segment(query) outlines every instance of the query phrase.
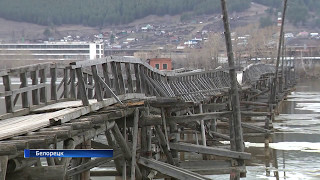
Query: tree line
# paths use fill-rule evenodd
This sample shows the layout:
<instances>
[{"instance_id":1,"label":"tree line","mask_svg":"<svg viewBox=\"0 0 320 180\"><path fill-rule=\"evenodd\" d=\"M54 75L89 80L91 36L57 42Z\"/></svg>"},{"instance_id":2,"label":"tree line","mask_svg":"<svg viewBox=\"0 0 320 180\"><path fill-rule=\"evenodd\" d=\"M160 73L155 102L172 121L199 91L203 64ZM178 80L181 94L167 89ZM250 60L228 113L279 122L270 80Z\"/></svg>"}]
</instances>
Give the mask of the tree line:
<instances>
[{"instance_id":1,"label":"tree line","mask_svg":"<svg viewBox=\"0 0 320 180\"><path fill-rule=\"evenodd\" d=\"M166 14L173 15L180 14L186 12L190 12L195 15L219 13L221 11L220 0L138 0L44 0L0 0L0 17L10 20L33 23L43 25L81 24L86 26L103 27L101 26L123 24L131 22L136 19L142 18L149 15L157 15L161 16ZM238 11L242 11L250 7L251 0L233 0L228 2L230 12Z\"/></svg>"}]
</instances>

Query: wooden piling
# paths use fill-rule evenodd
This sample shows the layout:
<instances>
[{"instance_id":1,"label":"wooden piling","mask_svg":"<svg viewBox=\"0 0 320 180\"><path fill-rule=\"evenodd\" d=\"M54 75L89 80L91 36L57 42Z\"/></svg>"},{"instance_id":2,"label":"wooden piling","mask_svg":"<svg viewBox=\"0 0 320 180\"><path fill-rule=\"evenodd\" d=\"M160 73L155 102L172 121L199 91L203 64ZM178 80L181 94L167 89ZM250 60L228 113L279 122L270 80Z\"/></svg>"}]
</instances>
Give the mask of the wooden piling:
<instances>
[{"instance_id":1,"label":"wooden piling","mask_svg":"<svg viewBox=\"0 0 320 180\"><path fill-rule=\"evenodd\" d=\"M136 156L137 143L138 137L138 130L139 114L139 110L137 107L135 110L134 117L134 121L133 134L132 147L132 151L131 168L131 180L135 180L135 172Z\"/></svg>"},{"instance_id":2,"label":"wooden piling","mask_svg":"<svg viewBox=\"0 0 320 180\"><path fill-rule=\"evenodd\" d=\"M0 180L5 180L6 178L7 168L8 160L8 156L0 156Z\"/></svg>"}]
</instances>

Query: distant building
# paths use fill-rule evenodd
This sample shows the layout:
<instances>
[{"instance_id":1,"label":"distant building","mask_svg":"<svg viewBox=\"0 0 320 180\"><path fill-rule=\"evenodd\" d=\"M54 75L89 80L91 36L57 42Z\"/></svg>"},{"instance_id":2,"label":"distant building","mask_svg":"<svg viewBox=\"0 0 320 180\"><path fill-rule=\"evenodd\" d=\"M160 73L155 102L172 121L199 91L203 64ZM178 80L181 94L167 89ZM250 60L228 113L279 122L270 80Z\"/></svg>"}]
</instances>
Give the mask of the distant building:
<instances>
[{"instance_id":1,"label":"distant building","mask_svg":"<svg viewBox=\"0 0 320 180\"><path fill-rule=\"evenodd\" d=\"M78 42L49 42L45 43L40 43L28 44L24 43L14 44L0 44L0 59L5 60L30 60L28 59L35 60L83 60L100 58L104 57L104 49L103 44L96 43Z\"/></svg>"},{"instance_id":2,"label":"distant building","mask_svg":"<svg viewBox=\"0 0 320 180\"><path fill-rule=\"evenodd\" d=\"M148 59L148 63L154 68L161 70L172 70L172 60L169 58L155 58L151 59Z\"/></svg>"},{"instance_id":3,"label":"distant building","mask_svg":"<svg viewBox=\"0 0 320 180\"><path fill-rule=\"evenodd\" d=\"M309 36L309 32L303 31L304 32L299 32L297 35L297 37L302 38L308 38Z\"/></svg>"}]
</instances>

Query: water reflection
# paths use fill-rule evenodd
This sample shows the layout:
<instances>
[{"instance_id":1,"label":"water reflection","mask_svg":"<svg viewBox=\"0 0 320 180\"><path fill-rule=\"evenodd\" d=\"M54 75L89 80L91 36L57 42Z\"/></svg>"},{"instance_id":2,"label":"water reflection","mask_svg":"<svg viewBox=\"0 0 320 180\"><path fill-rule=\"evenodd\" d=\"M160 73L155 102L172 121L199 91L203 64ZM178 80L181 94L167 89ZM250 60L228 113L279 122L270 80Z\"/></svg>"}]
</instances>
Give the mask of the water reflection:
<instances>
[{"instance_id":1,"label":"water reflection","mask_svg":"<svg viewBox=\"0 0 320 180\"><path fill-rule=\"evenodd\" d=\"M269 144L269 148L265 148L263 143L255 143L251 141L251 143L246 143L247 151L252 153L253 157L251 162L248 162L247 171L248 171L246 180L257 179L284 179L311 180L320 179L320 141L319 137L320 133L320 83L317 81L305 81L296 85L296 91L289 95L286 101L283 102L280 111L280 115L276 117L276 119L273 125L276 131L272 138L272 143Z\"/></svg>"}]
</instances>

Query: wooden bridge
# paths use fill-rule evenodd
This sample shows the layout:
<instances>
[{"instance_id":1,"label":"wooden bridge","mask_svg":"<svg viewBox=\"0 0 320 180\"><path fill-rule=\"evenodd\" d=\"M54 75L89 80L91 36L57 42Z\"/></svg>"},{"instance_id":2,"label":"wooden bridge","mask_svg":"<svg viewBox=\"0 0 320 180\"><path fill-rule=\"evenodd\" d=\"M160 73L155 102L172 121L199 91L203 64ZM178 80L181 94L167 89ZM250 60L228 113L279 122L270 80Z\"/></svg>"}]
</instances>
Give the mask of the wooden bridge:
<instances>
[{"instance_id":1,"label":"wooden bridge","mask_svg":"<svg viewBox=\"0 0 320 180\"><path fill-rule=\"evenodd\" d=\"M0 95L4 101L6 112L0 116L0 152L1 168L0 179L88 179L92 176L102 175L131 177L131 179L166 178L170 177L178 179L209 179L202 175L229 174L231 179L237 176L245 176L245 160L250 159L251 155L238 148L237 144L243 144L243 137L248 132L263 135L271 133L275 104L268 100L276 67L265 64L253 64L244 69L240 87L241 112L242 120L255 116L264 116L265 120L262 125L242 122L237 126L232 115L233 105L231 99L233 95L230 89L230 77L227 69L199 72L167 73L157 70L135 58L127 57L109 57L101 59L75 62L67 65L53 63L37 64L0 71L4 87ZM23 158L23 149L92 149L114 149L113 158L49 158ZM278 103L295 82L293 67L285 67L279 73L279 81L276 94ZM116 171L93 171L92 169L106 164L115 167ZM188 160L186 155L191 154L196 155L203 154L198 160ZM254 110L260 107L265 107L263 112ZM223 144L219 141L230 141L230 145ZM11 83L15 78L20 83Z\"/></svg>"}]
</instances>

